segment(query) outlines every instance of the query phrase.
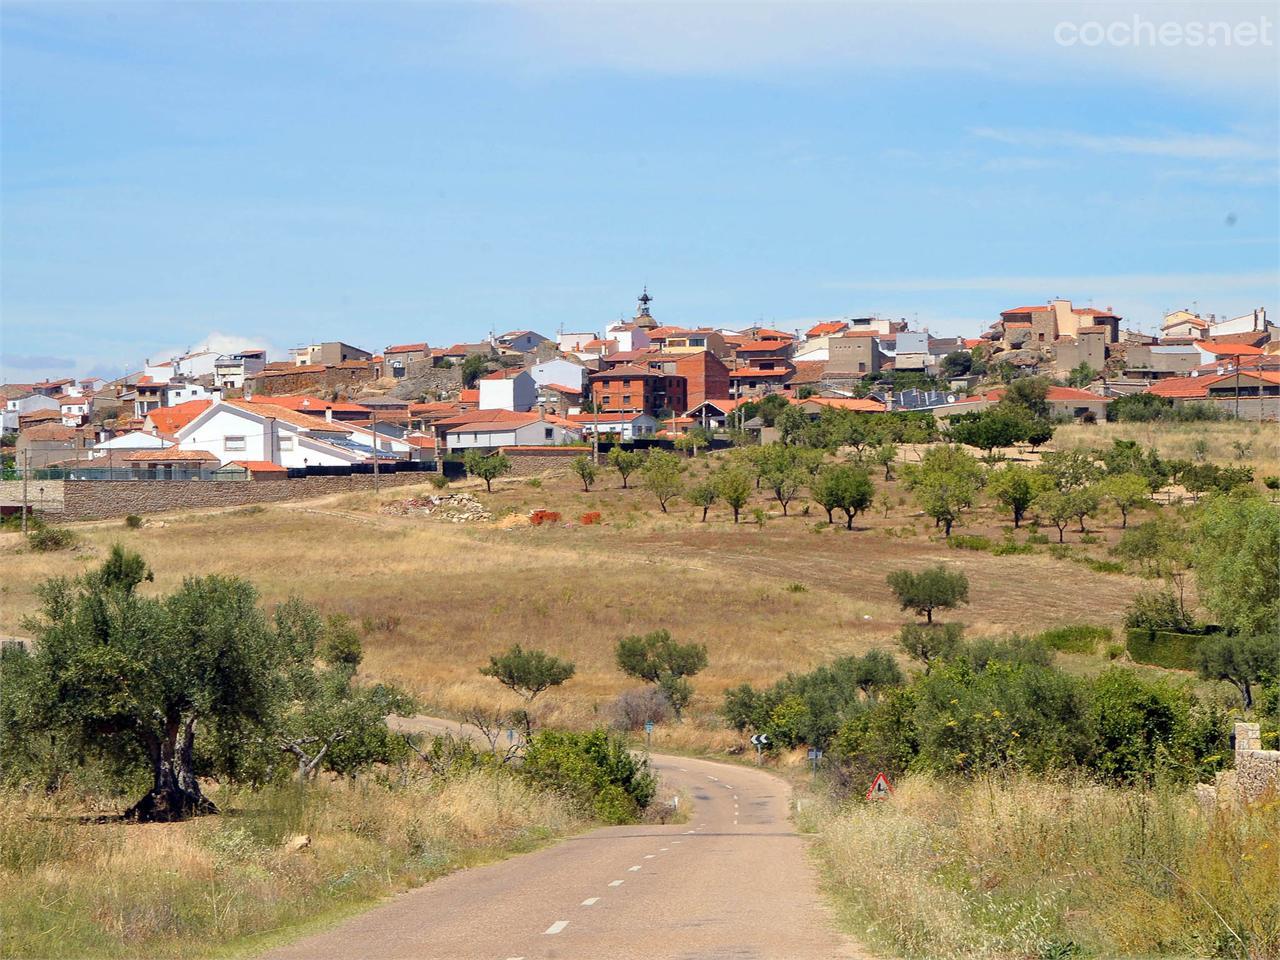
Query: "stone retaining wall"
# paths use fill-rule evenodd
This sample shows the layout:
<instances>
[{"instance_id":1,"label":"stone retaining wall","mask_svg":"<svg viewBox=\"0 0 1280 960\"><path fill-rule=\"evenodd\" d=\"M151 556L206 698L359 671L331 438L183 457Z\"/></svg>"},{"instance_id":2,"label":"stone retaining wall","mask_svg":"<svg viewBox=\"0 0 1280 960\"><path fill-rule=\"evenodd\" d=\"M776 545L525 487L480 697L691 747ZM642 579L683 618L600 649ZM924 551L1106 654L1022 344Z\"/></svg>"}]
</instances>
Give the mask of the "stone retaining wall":
<instances>
[{"instance_id":1,"label":"stone retaining wall","mask_svg":"<svg viewBox=\"0 0 1280 960\"><path fill-rule=\"evenodd\" d=\"M1196 799L1207 809L1223 806L1228 808L1241 803L1251 803L1271 794L1280 794L1280 750L1261 750L1260 724L1237 722L1234 727L1235 748L1234 753L1235 769L1217 773L1213 784L1200 784L1196 786Z\"/></svg>"},{"instance_id":2,"label":"stone retaining wall","mask_svg":"<svg viewBox=\"0 0 1280 960\"><path fill-rule=\"evenodd\" d=\"M583 454L590 456L591 448L557 447L535 448L506 447L501 450L508 458L513 466L510 476L523 477L539 476L550 472L567 473L572 460Z\"/></svg>"},{"instance_id":3,"label":"stone retaining wall","mask_svg":"<svg viewBox=\"0 0 1280 960\"><path fill-rule=\"evenodd\" d=\"M163 511L197 507L221 507L312 498L342 493L374 490L374 477L369 474L346 476L222 481L206 480L130 480L126 481L74 480L64 481L63 520L87 520L151 514ZM427 483L433 474L425 472L382 474L378 479L378 489Z\"/></svg>"},{"instance_id":4,"label":"stone retaining wall","mask_svg":"<svg viewBox=\"0 0 1280 960\"><path fill-rule=\"evenodd\" d=\"M63 508L63 480L33 480L28 482L28 498L31 508L38 511L43 508L46 512L60 512ZM23 484L21 480L0 481L0 505L9 506L20 506L22 502L22 490ZM43 487L43 495L39 492Z\"/></svg>"}]
</instances>

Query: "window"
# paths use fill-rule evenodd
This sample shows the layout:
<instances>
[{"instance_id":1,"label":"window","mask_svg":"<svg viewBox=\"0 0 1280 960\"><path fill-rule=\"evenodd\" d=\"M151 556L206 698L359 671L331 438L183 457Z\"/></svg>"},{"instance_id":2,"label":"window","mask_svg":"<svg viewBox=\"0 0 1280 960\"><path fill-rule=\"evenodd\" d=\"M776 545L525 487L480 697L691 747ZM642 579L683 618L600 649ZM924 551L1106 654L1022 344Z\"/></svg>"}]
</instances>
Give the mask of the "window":
<instances>
[{"instance_id":1,"label":"window","mask_svg":"<svg viewBox=\"0 0 1280 960\"><path fill-rule=\"evenodd\" d=\"M858 362L858 372L866 372L866 362Z\"/></svg>"},{"instance_id":2,"label":"window","mask_svg":"<svg viewBox=\"0 0 1280 960\"><path fill-rule=\"evenodd\" d=\"M291 436L281 436L279 439L279 450L282 452L289 452L294 450L294 438Z\"/></svg>"},{"instance_id":3,"label":"window","mask_svg":"<svg viewBox=\"0 0 1280 960\"><path fill-rule=\"evenodd\" d=\"M544 429L544 439L550 440L554 438L554 432L553 428L549 427Z\"/></svg>"},{"instance_id":4,"label":"window","mask_svg":"<svg viewBox=\"0 0 1280 960\"><path fill-rule=\"evenodd\" d=\"M629 395L624 395L622 398L622 403L626 405L630 405L633 398Z\"/></svg>"},{"instance_id":5,"label":"window","mask_svg":"<svg viewBox=\"0 0 1280 960\"><path fill-rule=\"evenodd\" d=\"M227 451L242 451L246 450L246 438L243 436L226 436L224 440L224 449Z\"/></svg>"}]
</instances>

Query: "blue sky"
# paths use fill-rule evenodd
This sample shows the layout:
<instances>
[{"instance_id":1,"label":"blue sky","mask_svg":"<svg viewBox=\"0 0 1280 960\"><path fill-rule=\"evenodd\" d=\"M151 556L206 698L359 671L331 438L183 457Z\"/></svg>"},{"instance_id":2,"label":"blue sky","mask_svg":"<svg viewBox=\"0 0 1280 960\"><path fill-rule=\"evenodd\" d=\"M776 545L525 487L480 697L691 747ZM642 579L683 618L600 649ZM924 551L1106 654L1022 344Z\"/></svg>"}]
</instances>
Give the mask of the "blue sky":
<instances>
[{"instance_id":1,"label":"blue sky","mask_svg":"<svg viewBox=\"0 0 1280 960\"><path fill-rule=\"evenodd\" d=\"M734 4L67 4L5 3L0 13L3 93L0 268L4 379L125 371L178 348L258 342L275 349L335 337L374 349L419 339L443 345L513 328L592 330L633 311L635 295L648 283L659 321L682 324L806 326L816 319L874 313L910 319L934 332L975 334L1008 307L1058 296L1112 308L1151 331L1164 311L1196 302L1203 311L1234 314L1262 305L1280 312L1275 11L1271 4ZM1064 46L1055 40L1058 24L1127 22L1137 15L1154 22L1254 22L1265 40L1248 47Z\"/></svg>"}]
</instances>

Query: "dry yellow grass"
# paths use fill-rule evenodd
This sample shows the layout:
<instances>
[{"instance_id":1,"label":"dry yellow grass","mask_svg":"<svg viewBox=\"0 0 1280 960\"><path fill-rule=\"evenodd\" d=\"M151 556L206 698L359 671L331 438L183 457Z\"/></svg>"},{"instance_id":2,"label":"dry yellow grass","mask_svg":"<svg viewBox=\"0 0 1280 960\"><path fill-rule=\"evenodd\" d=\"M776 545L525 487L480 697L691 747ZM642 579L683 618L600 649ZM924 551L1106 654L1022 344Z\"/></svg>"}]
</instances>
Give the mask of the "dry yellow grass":
<instances>
[{"instance_id":1,"label":"dry yellow grass","mask_svg":"<svg viewBox=\"0 0 1280 960\"><path fill-rule=\"evenodd\" d=\"M1280 475L1280 434L1275 425L1240 421L1197 423L1125 423L1071 424L1057 427L1051 447L1055 449L1069 449L1079 446L1107 447L1116 439L1137 441L1145 447L1155 447L1163 458L1195 460L1195 444L1202 439L1207 445L1206 459L1221 464L1239 464L1252 467L1258 480L1268 475ZM1236 442L1248 445L1248 454L1242 460L1234 446Z\"/></svg>"},{"instance_id":2,"label":"dry yellow grass","mask_svg":"<svg viewBox=\"0 0 1280 960\"><path fill-rule=\"evenodd\" d=\"M377 898L461 867L580 829L584 824L563 800L509 776L479 771L395 788L372 782L317 784L301 795L294 786L260 793L214 793L226 815L178 824L137 825L80 823L66 814L74 798L33 798L11 793L0 797L0 908L4 915L0 954L9 957L190 957L241 955L271 935L356 910ZM292 851L286 841L299 834L311 838L306 848Z\"/></svg>"},{"instance_id":3,"label":"dry yellow grass","mask_svg":"<svg viewBox=\"0 0 1280 960\"><path fill-rule=\"evenodd\" d=\"M862 517L853 533L820 525L821 515L797 503L788 519L761 497L773 516L766 525L732 524L719 506L705 525L691 506L677 502L663 515L645 490L621 490L616 475L606 472L589 494L566 478L548 478L539 486L508 480L489 495L469 484L495 514L546 507L561 512L568 524L538 527L460 526L378 513L379 503L428 491L412 488L331 498L327 501L167 517L134 531L115 521L77 526L85 545L76 553L26 553L14 535L0 537L7 572L0 599L11 618L34 609L33 585L49 575L74 573L92 564L117 540L144 554L157 574L151 590L168 591L187 575L219 573L248 577L271 604L296 594L325 610L368 623L365 669L370 675L399 682L438 708L456 712L500 694L497 685L477 672L489 655L519 641L574 660L579 671L571 682L538 701L546 721L579 725L597 722L618 692L635 684L616 671L613 650L620 636L666 627L681 639L707 643L711 665L697 680L698 697L691 711L703 745L720 745L713 713L724 689L739 682L770 683L783 673L877 646L893 649L897 628L911 616L898 609L884 580L890 570L944 561L969 573L974 603L954 614L973 635L1028 632L1080 621L1116 626L1139 582L1037 554L1000 557L947 547L894 484L881 485L892 511ZM1003 518L977 511L964 529L997 536ZM602 526L580 526L575 519L591 509L605 514ZM709 469L706 457L693 470Z\"/></svg>"},{"instance_id":4,"label":"dry yellow grass","mask_svg":"<svg viewBox=\"0 0 1280 960\"><path fill-rule=\"evenodd\" d=\"M849 921L858 934L897 953L913 957L989 958L1090 956L1236 956L1270 960L1280 956L1280 857L1280 805L1275 801L1238 812L1204 816L1186 792L1122 790L1017 777L962 784L909 776L899 784L892 800L876 804L856 802L839 809L814 803L805 813L806 826L820 832L817 849L832 891L846 908Z\"/></svg>"}]
</instances>

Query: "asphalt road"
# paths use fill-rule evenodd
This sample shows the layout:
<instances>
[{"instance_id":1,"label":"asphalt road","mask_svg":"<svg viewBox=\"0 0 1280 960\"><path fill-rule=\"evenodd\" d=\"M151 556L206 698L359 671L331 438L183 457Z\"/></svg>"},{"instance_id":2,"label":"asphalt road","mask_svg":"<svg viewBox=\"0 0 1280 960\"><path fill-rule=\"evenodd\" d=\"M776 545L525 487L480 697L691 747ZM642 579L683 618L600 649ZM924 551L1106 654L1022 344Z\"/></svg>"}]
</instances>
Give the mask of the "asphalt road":
<instances>
[{"instance_id":1,"label":"asphalt road","mask_svg":"<svg viewBox=\"0 0 1280 960\"><path fill-rule=\"evenodd\" d=\"M690 821L683 825L606 827L503 862L462 871L401 895L347 922L264 955L269 960L530 960L549 958L584 960L670 960L774 958L778 960L831 960L866 956L835 930L833 918L819 894L803 841L789 821L789 786L778 777L743 767L655 754L651 762L669 787L682 791L695 802ZM415 729L460 731L456 723L416 718Z\"/></svg>"}]
</instances>

